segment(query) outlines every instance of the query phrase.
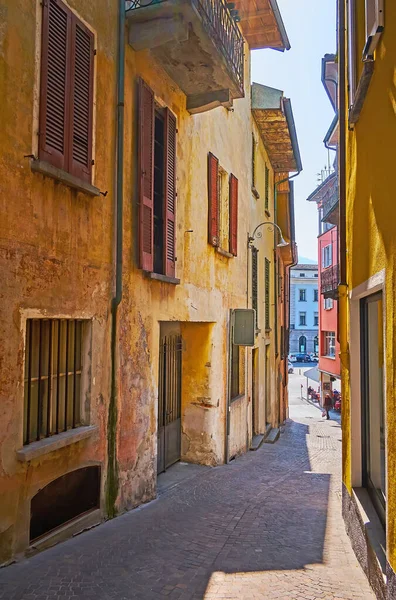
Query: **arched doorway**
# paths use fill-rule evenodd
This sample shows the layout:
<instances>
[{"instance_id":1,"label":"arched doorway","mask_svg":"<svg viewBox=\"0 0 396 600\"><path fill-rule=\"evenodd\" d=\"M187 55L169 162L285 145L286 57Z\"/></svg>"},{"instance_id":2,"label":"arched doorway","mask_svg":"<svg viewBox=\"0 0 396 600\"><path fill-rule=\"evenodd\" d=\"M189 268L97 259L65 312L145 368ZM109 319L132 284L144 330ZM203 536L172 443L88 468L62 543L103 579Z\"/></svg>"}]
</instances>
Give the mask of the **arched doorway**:
<instances>
[{"instance_id":1,"label":"arched doorway","mask_svg":"<svg viewBox=\"0 0 396 600\"><path fill-rule=\"evenodd\" d=\"M300 336L299 341L299 352L302 353L306 353L306 351L307 341L305 336Z\"/></svg>"},{"instance_id":2,"label":"arched doorway","mask_svg":"<svg viewBox=\"0 0 396 600\"><path fill-rule=\"evenodd\" d=\"M318 336L315 336L314 339L314 353L318 354L319 350L319 345Z\"/></svg>"}]
</instances>

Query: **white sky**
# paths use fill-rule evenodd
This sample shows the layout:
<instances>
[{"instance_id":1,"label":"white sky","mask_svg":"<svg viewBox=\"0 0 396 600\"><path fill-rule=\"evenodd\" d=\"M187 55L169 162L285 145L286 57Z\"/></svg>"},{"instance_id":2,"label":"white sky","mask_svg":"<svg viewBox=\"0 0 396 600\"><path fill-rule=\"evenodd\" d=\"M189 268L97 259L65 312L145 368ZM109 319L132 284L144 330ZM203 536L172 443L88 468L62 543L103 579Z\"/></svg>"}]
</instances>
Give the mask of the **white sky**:
<instances>
[{"instance_id":1,"label":"white sky","mask_svg":"<svg viewBox=\"0 0 396 600\"><path fill-rule=\"evenodd\" d=\"M317 212L315 203L309 203L305 200L317 185L317 174L328 164L328 153L323 144L323 139L334 116L332 108L321 82L321 60L324 54L336 52L336 0L278 0L278 4L292 48L284 53L271 50L258 50L252 52L252 81L283 90L291 100L303 167L303 171L295 180L295 205L296 239L300 255L317 261ZM330 152L331 163L334 159L334 153Z\"/></svg>"}]
</instances>

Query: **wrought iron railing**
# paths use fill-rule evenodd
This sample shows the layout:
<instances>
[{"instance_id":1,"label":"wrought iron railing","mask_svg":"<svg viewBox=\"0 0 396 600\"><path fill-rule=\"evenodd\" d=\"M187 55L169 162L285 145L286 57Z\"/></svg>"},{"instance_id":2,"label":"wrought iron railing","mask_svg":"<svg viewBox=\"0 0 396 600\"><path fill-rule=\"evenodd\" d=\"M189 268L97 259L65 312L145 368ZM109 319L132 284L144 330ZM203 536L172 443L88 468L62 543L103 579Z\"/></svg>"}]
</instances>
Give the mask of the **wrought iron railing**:
<instances>
[{"instance_id":1,"label":"wrought iron railing","mask_svg":"<svg viewBox=\"0 0 396 600\"><path fill-rule=\"evenodd\" d=\"M243 37L231 15L224 0L191 0L197 11L201 17L205 27L209 32L214 42L223 55L236 79L241 92L243 93L244 83L244 42ZM168 1L169 0L125 0L126 12L141 9Z\"/></svg>"},{"instance_id":2,"label":"wrought iron railing","mask_svg":"<svg viewBox=\"0 0 396 600\"><path fill-rule=\"evenodd\" d=\"M325 269L321 273L321 294L325 295L329 294L329 296L336 294L338 290L339 280L339 265L334 265Z\"/></svg>"},{"instance_id":3,"label":"wrought iron railing","mask_svg":"<svg viewBox=\"0 0 396 600\"><path fill-rule=\"evenodd\" d=\"M322 220L324 223L337 205L339 199L338 186L336 185L326 192L322 200Z\"/></svg>"}]
</instances>

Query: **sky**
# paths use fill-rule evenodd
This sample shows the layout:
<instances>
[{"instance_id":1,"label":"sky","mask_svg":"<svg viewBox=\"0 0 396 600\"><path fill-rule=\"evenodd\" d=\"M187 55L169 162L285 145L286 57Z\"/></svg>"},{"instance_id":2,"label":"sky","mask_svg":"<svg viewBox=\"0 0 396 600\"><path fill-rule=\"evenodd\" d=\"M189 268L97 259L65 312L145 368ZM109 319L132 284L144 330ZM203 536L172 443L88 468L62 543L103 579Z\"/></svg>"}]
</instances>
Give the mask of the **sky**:
<instances>
[{"instance_id":1,"label":"sky","mask_svg":"<svg viewBox=\"0 0 396 600\"><path fill-rule=\"evenodd\" d=\"M302 257L317 261L317 244L318 224L316 204L305 201L318 184L318 174L328 163L328 152L323 144L323 140L334 116L333 110L321 81L321 60L325 53L334 53L336 48L336 0L278 0L278 4L292 48L284 53L272 50L257 50L252 52L252 81L282 90L291 101L303 167L302 173L294 179L296 236L300 262ZM332 151L329 159L334 160L334 155Z\"/></svg>"}]
</instances>

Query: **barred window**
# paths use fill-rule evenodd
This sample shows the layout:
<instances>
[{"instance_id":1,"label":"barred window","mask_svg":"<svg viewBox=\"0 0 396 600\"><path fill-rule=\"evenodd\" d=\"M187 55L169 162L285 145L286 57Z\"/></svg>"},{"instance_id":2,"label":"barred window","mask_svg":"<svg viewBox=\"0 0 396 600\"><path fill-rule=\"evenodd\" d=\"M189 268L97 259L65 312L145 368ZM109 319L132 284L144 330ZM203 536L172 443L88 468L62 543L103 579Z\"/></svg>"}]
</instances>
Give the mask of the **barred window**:
<instances>
[{"instance_id":1,"label":"barred window","mask_svg":"<svg viewBox=\"0 0 396 600\"><path fill-rule=\"evenodd\" d=\"M26 344L24 390L24 445L82 425L81 395L83 366L83 344L87 321L76 319L27 319L26 330Z\"/></svg>"}]
</instances>

